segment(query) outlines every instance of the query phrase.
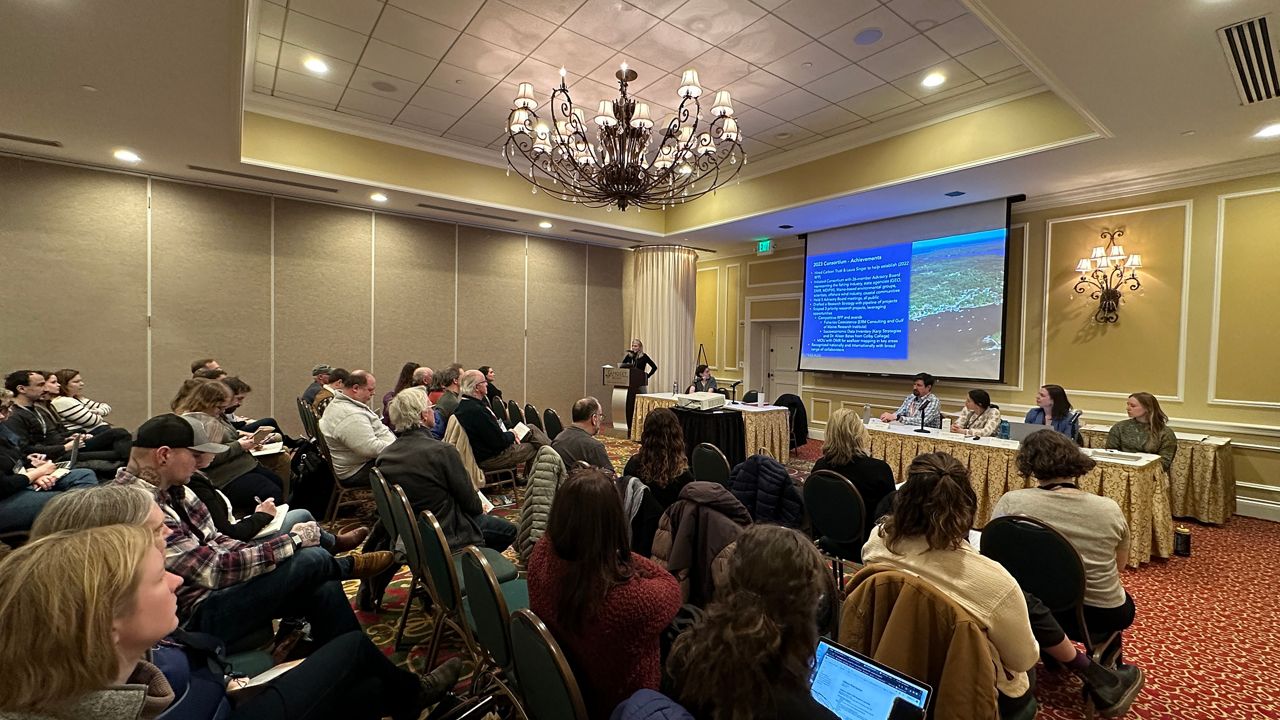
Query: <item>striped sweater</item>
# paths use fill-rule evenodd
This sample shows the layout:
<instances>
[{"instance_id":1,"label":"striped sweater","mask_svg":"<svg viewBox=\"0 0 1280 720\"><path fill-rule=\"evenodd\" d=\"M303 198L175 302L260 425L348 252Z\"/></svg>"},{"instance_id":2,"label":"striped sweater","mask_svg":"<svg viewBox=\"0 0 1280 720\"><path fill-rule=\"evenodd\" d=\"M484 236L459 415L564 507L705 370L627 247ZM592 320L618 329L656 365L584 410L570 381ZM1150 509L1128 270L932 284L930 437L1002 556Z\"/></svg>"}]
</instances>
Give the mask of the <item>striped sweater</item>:
<instances>
[{"instance_id":1,"label":"striped sweater","mask_svg":"<svg viewBox=\"0 0 1280 720\"><path fill-rule=\"evenodd\" d=\"M87 432L99 426L107 424L105 417L111 412L111 407L107 404L93 401L86 398L78 398L67 396L59 396L52 399L51 403L63 425L71 432Z\"/></svg>"}]
</instances>

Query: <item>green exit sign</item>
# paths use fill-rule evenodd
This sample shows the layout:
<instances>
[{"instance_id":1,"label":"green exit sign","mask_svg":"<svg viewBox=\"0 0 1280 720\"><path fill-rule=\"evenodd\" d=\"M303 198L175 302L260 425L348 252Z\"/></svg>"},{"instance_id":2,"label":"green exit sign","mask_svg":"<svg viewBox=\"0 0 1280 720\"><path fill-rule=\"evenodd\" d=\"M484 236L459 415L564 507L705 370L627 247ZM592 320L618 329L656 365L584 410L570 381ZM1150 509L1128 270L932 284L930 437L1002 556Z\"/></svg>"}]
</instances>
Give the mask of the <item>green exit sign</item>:
<instances>
[{"instance_id":1,"label":"green exit sign","mask_svg":"<svg viewBox=\"0 0 1280 720\"><path fill-rule=\"evenodd\" d=\"M762 239L757 241L757 250L756 248L757 255L769 255L773 253L774 247L772 239Z\"/></svg>"}]
</instances>

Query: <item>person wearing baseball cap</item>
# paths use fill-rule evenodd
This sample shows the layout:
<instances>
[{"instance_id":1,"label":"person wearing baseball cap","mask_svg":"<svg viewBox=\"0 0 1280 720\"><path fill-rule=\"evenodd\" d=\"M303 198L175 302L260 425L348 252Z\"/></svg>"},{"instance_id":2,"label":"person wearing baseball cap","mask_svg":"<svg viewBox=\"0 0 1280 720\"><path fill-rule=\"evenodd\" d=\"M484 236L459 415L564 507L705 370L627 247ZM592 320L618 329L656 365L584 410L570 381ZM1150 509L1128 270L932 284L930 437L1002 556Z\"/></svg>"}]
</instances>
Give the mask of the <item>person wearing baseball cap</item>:
<instances>
[{"instance_id":1,"label":"person wearing baseball cap","mask_svg":"<svg viewBox=\"0 0 1280 720\"><path fill-rule=\"evenodd\" d=\"M330 365L321 363L312 368L313 382L307 387L302 396L305 402L310 405L314 400L316 395L324 386L330 382L330 374L333 369Z\"/></svg>"},{"instance_id":2,"label":"person wearing baseball cap","mask_svg":"<svg viewBox=\"0 0 1280 720\"><path fill-rule=\"evenodd\" d=\"M321 530L314 521L297 523L286 531L255 542L241 542L218 532L204 503L186 486L193 473L209 461L209 455L226 451L227 445L210 442L202 424L194 419L166 413L149 419L138 429L127 466L118 471L115 483L141 485L155 494L170 532L166 541L165 568L185 580L177 592L179 616L187 629L208 633L232 645L284 616L302 616L311 623L313 640L320 644L359 627L339 580L373 577L392 565L395 555L384 551L336 558L321 547Z\"/></svg>"}]
</instances>

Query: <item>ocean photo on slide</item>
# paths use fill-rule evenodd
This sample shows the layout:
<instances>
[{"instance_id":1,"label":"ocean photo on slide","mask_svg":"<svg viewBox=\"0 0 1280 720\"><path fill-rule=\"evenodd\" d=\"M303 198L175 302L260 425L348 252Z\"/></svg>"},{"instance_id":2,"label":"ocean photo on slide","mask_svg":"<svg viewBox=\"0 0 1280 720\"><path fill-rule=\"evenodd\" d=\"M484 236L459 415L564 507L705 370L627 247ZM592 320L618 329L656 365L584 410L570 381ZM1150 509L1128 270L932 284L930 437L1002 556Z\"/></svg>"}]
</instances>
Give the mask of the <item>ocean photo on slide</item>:
<instances>
[{"instance_id":1,"label":"ocean photo on slide","mask_svg":"<svg viewBox=\"0 0 1280 720\"><path fill-rule=\"evenodd\" d=\"M1005 229L912 242L909 345L911 357L932 357L942 361L928 371L941 376L979 377L990 374L990 368L999 368L1002 339L1001 335L1005 262Z\"/></svg>"}]
</instances>

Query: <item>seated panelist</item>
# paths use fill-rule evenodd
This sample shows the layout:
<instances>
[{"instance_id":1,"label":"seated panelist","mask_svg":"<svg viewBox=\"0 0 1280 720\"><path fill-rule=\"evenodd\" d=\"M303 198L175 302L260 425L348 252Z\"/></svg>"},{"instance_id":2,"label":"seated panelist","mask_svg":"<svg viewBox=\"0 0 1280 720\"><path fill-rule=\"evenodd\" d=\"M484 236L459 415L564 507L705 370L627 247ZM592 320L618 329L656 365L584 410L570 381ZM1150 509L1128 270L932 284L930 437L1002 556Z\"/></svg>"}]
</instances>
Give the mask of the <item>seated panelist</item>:
<instances>
[{"instance_id":1,"label":"seated panelist","mask_svg":"<svg viewBox=\"0 0 1280 720\"><path fill-rule=\"evenodd\" d=\"M696 367L694 380L687 390L688 393L703 392L710 392L716 390L718 387L717 381L712 375L709 368L706 364L700 364Z\"/></svg>"},{"instance_id":2,"label":"seated panelist","mask_svg":"<svg viewBox=\"0 0 1280 720\"><path fill-rule=\"evenodd\" d=\"M989 394L985 390L975 389L969 391L964 408L951 424L951 431L974 437L987 437L995 435L1001 425L1001 417L999 406L992 404Z\"/></svg>"}]
</instances>

